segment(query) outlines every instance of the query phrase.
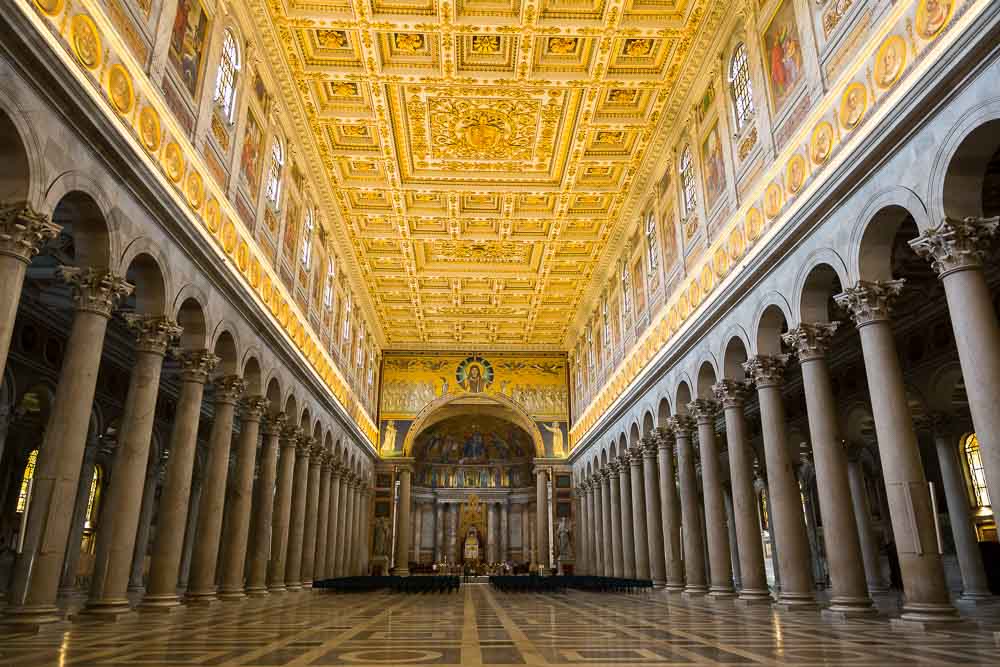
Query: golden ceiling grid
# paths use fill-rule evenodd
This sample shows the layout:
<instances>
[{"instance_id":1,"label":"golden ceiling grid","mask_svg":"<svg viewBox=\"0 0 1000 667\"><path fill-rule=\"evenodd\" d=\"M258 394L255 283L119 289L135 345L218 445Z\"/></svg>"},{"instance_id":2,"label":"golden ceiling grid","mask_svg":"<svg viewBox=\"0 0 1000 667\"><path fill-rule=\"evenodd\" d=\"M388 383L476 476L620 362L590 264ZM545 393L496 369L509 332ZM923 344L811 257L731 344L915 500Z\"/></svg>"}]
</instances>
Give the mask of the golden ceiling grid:
<instances>
[{"instance_id":1,"label":"golden ceiling grid","mask_svg":"<svg viewBox=\"0 0 1000 667\"><path fill-rule=\"evenodd\" d=\"M513 345L563 349L586 292L609 258L609 246L619 240L629 196L655 138L678 115L690 81L685 65L706 40L693 39L719 20L721 1L707 0L251 0L252 13L284 90L298 91L301 107L292 109L301 142L315 152L302 156L330 181L331 218L343 224L333 232L352 249L358 276L367 289L389 348L419 343L446 346Z\"/></svg>"}]
</instances>

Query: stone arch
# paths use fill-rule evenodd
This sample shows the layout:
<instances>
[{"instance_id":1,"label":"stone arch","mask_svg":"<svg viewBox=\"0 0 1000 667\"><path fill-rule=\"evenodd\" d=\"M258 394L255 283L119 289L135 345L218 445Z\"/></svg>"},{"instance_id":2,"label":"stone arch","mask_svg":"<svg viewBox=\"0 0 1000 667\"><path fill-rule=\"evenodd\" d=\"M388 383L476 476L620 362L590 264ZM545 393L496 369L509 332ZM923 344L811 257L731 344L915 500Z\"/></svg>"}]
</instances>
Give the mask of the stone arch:
<instances>
[{"instance_id":1,"label":"stone arch","mask_svg":"<svg viewBox=\"0 0 1000 667\"><path fill-rule=\"evenodd\" d=\"M20 110L14 107L12 101L6 94L0 97L0 146L5 147L0 162L0 202L11 204L25 203L34 207L37 200L39 185L41 178L36 138L29 123L24 118Z\"/></svg>"},{"instance_id":2,"label":"stone arch","mask_svg":"<svg viewBox=\"0 0 1000 667\"><path fill-rule=\"evenodd\" d=\"M246 385L245 394L251 397L261 396L263 391L262 373L259 362L256 356L252 355L246 356L242 366L242 376Z\"/></svg>"},{"instance_id":3,"label":"stone arch","mask_svg":"<svg viewBox=\"0 0 1000 667\"><path fill-rule=\"evenodd\" d=\"M63 235L84 240L84 244L75 248L75 261L77 265L116 269L110 260L121 255L115 250L118 246L118 227L112 214L113 208L111 201L99 183L86 173L75 170L62 173L48 186L39 212L50 217L52 221L63 226Z\"/></svg>"},{"instance_id":4,"label":"stone arch","mask_svg":"<svg viewBox=\"0 0 1000 667\"><path fill-rule=\"evenodd\" d=\"M781 335L788 331L790 319L790 309L786 301L782 298L776 302L775 300L765 301L755 319L755 354L772 355L781 353Z\"/></svg>"},{"instance_id":5,"label":"stone arch","mask_svg":"<svg viewBox=\"0 0 1000 667\"><path fill-rule=\"evenodd\" d=\"M723 361L723 378L736 381L743 381L747 378L743 365L749 358L747 341L741 333L735 333L729 338L724 352Z\"/></svg>"},{"instance_id":6,"label":"stone arch","mask_svg":"<svg viewBox=\"0 0 1000 667\"><path fill-rule=\"evenodd\" d=\"M690 387L691 383L686 379L682 379L677 386L675 397L675 409L678 414L687 414L687 406L692 401L693 395Z\"/></svg>"},{"instance_id":7,"label":"stone arch","mask_svg":"<svg viewBox=\"0 0 1000 667\"><path fill-rule=\"evenodd\" d=\"M953 413L955 405L956 388L964 381L960 365L956 360L935 369L927 382L926 401L929 409L936 412ZM964 405L963 411L967 409Z\"/></svg>"},{"instance_id":8,"label":"stone arch","mask_svg":"<svg viewBox=\"0 0 1000 667\"><path fill-rule=\"evenodd\" d=\"M476 400L483 403L492 403L503 412L508 414L509 420L526 431L535 445L536 457L544 458L546 454L544 442L540 430L527 412L511 399L501 394L475 394ZM459 401L470 398L465 394L448 394L428 403L414 419L406 435L403 445L403 455L407 457L412 456L413 446L418 435L427 428L439 420L435 415L439 410Z\"/></svg>"},{"instance_id":9,"label":"stone arch","mask_svg":"<svg viewBox=\"0 0 1000 667\"><path fill-rule=\"evenodd\" d=\"M702 362L698 371L696 390L696 396L700 399L712 399L714 395L713 387L717 380L717 375L716 366L713 359L709 359Z\"/></svg>"},{"instance_id":10,"label":"stone arch","mask_svg":"<svg viewBox=\"0 0 1000 667\"><path fill-rule=\"evenodd\" d=\"M298 425L305 435L311 435L312 429L312 417L310 408L308 404L305 404L302 409L301 415L297 425Z\"/></svg>"},{"instance_id":11,"label":"stone arch","mask_svg":"<svg viewBox=\"0 0 1000 667\"><path fill-rule=\"evenodd\" d=\"M237 341L229 328L225 328L220 324L213 338L213 344L212 348L215 355L220 359L216 369L217 374L223 376L234 375L238 373L238 361L239 357Z\"/></svg>"},{"instance_id":12,"label":"stone arch","mask_svg":"<svg viewBox=\"0 0 1000 667\"><path fill-rule=\"evenodd\" d=\"M845 287L849 286L845 267L832 265L823 260L805 265L806 269L800 272L795 292L800 323L824 323L830 321L830 303L833 296L843 291Z\"/></svg>"},{"instance_id":13,"label":"stone arch","mask_svg":"<svg viewBox=\"0 0 1000 667\"><path fill-rule=\"evenodd\" d=\"M657 416L656 421L658 427L664 427L667 425L667 421L672 415L670 402L667 396L660 397L657 407Z\"/></svg>"},{"instance_id":14,"label":"stone arch","mask_svg":"<svg viewBox=\"0 0 1000 667\"><path fill-rule=\"evenodd\" d=\"M296 426L298 422L298 401L293 391L289 391L288 395L285 397L284 406L282 411L285 415L289 425Z\"/></svg>"},{"instance_id":15,"label":"stone arch","mask_svg":"<svg viewBox=\"0 0 1000 667\"><path fill-rule=\"evenodd\" d=\"M640 438L640 431L638 423L633 422L630 428L629 435L629 444L630 448L634 448L638 445Z\"/></svg>"},{"instance_id":16,"label":"stone arch","mask_svg":"<svg viewBox=\"0 0 1000 667\"><path fill-rule=\"evenodd\" d=\"M184 350L200 350L207 349L207 327L203 303L192 295L180 301L176 309L174 319L182 329L180 340L180 347Z\"/></svg>"},{"instance_id":17,"label":"stone arch","mask_svg":"<svg viewBox=\"0 0 1000 667\"><path fill-rule=\"evenodd\" d=\"M911 217L919 230L931 227L924 204L915 193L905 188L897 187L882 192L874 197L865 208L851 236L851 269L854 276L861 280L888 280L892 278L891 258L896 234L902 224Z\"/></svg>"},{"instance_id":18,"label":"stone arch","mask_svg":"<svg viewBox=\"0 0 1000 667\"><path fill-rule=\"evenodd\" d=\"M166 298L166 278L162 270L163 265L154 255L144 252L134 254L126 253L130 257L127 263L120 264L125 268L126 280L134 286L134 291L125 299L126 310L131 310L146 315L161 316L166 314L167 307Z\"/></svg>"},{"instance_id":19,"label":"stone arch","mask_svg":"<svg viewBox=\"0 0 1000 667\"><path fill-rule=\"evenodd\" d=\"M653 414L650 410L646 410L643 415L642 422L642 436L646 437L650 435L655 427L655 422Z\"/></svg>"},{"instance_id":20,"label":"stone arch","mask_svg":"<svg viewBox=\"0 0 1000 667\"><path fill-rule=\"evenodd\" d=\"M276 415L282 411L281 396L282 392L280 382L277 377L272 376L267 382L265 395L269 404L267 413L270 415Z\"/></svg>"},{"instance_id":21,"label":"stone arch","mask_svg":"<svg viewBox=\"0 0 1000 667\"><path fill-rule=\"evenodd\" d=\"M969 197L969 192L982 193L988 182L987 173L990 163L995 161L1000 151L1000 98L995 98L983 102L960 115L943 140L937 144L937 156L930 170L928 184L928 209L931 221L940 222L946 217L957 218L999 215L1000 211L986 211L981 197Z\"/></svg>"}]
</instances>

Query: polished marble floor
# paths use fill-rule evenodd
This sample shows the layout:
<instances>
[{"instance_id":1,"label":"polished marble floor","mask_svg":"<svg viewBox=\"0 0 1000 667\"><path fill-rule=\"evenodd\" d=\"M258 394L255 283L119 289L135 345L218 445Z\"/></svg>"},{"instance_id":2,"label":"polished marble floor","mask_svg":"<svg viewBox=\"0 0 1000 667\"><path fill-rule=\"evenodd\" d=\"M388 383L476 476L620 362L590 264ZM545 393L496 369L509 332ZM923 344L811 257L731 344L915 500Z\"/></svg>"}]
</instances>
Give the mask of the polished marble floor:
<instances>
[{"instance_id":1,"label":"polished marble floor","mask_svg":"<svg viewBox=\"0 0 1000 667\"><path fill-rule=\"evenodd\" d=\"M1000 627L1000 610L976 612L985 623L965 622L950 630L908 635L891 629L887 617L837 625L821 620L818 612L777 612L767 609L738 610L731 602L688 601L661 591L628 595L571 592L557 595L501 594L484 585L466 585L458 593L431 595L341 595L307 592L215 606L208 609L185 609L166 616L137 615L116 623L67 623L32 635L0 634L0 665L146 666L205 665L540 665L587 666L744 664L785 665L845 664L858 665L965 664L997 665L1000 654L990 619Z\"/></svg>"}]
</instances>

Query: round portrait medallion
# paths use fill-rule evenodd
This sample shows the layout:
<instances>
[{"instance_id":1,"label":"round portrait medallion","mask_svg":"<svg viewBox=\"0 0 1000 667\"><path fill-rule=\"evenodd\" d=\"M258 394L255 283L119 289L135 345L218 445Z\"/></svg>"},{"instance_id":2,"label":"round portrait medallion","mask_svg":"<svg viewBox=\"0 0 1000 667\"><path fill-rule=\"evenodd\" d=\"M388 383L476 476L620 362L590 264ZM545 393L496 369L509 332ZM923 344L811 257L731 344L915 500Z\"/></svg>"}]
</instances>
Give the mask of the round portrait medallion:
<instances>
[{"instance_id":1,"label":"round portrait medallion","mask_svg":"<svg viewBox=\"0 0 1000 667\"><path fill-rule=\"evenodd\" d=\"M708 295L714 286L715 282L715 275L713 272L711 264L706 263L701 271L699 285L702 295Z\"/></svg>"},{"instance_id":2,"label":"round portrait medallion","mask_svg":"<svg viewBox=\"0 0 1000 667\"><path fill-rule=\"evenodd\" d=\"M928 40L936 38L947 25L951 19L955 4L954 0L921 0L916 13L916 30L921 37Z\"/></svg>"},{"instance_id":3,"label":"round portrait medallion","mask_svg":"<svg viewBox=\"0 0 1000 667\"><path fill-rule=\"evenodd\" d=\"M207 228L211 234L215 235L219 231L221 216L218 201L214 198L210 198L205 206L203 219Z\"/></svg>"},{"instance_id":4,"label":"round portrait medallion","mask_svg":"<svg viewBox=\"0 0 1000 667\"><path fill-rule=\"evenodd\" d=\"M763 220L760 210L756 208L751 208L747 213L744 225L745 234L747 241L752 243L760 237L763 225Z\"/></svg>"},{"instance_id":5,"label":"round portrait medallion","mask_svg":"<svg viewBox=\"0 0 1000 667\"><path fill-rule=\"evenodd\" d=\"M37 7L45 14L49 16L56 16L62 12L66 0L34 0Z\"/></svg>"},{"instance_id":6,"label":"round portrait medallion","mask_svg":"<svg viewBox=\"0 0 1000 667\"><path fill-rule=\"evenodd\" d=\"M817 125L813 132L810 144L810 157L814 164L819 165L824 163L830 158L835 137L833 127L829 122L824 121Z\"/></svg>"},{"instance_id":7,"label":"round portrait medallion","mask_svg":"<svg viewBox=\"0 0 1000 667\"><path fill-rule=\"evenodd\" d=\"M804 182L806 175L806 166L804 158L800 154L796 154L790 159L786 169L786 182L789 193L793 195L798 193Z\"/></svg>"},{"instance_id":8,"label":"round portrait medallion","mask_svg":"<svg viewBox=\"0 0 1000 667\"><path fill-rule=\"evenodd\" d=\"M161 136L160 120L158 112L150 106L146 106L140 111L139 118L139 132L141 140L145 148L150 152L156 152L160 147L162 135Z\"/></svg>"},{"instance_id":9,"label":"round portrait medallion","mask_svg":"<svg viewBox=\"0 0 1000 667\"><path fill-rule=\"evenodd\" d=\"M227 254L231 255L234 253L238 240L238 236L234 225L230 220L226 220L222 226L220 238L223 249Z\"/></svg>"},{"instance_id":10,"label":"round portrait medallion","mask_svg":"<svg viewBox=\"0 0 1000 667\"><path fill-rule=\"evenodd\" d=\"M182 150L176 142L170 142L164 150L164 163L167 175L175 183L180 183L184 172L184 159Z\"/></svg>"},{"instance_id":11,"label":"round portrait medallion","mask_svg":"<svg viewBox=\"0 0 1000 667\"><path fill-rule=\"evenodd\" d=\"M123 115L128 113L132 110L134 103L134 91L131 77L126 68L122 65L117 63L109 69L108 82L108 89L109 97L113 105L118 112Z\"/></svg>"},{"instance_id":12,"label":"round portrait medallion","mask_svg":"<svg viewBox=\"0 0 1000 667\"><path fill-rule=\"evenodd\" d=\"M720 247L714 252L713 267L717 276L722 277L725 275L729 268L729 256L725 247Z\"/></svg>"},{"instance_id":13,"label":"round portrait medallion","mask_svg":"<svg viewBox=\"0 0 1000 667\"><path fill-rule=\"evenodd\" d=\"M200 174L196 171L192 169L188 175L186 183L186 195L189 203L192 208L196 209L200 208L204 200L204 183Z\"/></svg>"},{"instance_id":14,"label":"round portrait medallion","mask_svg":"<svg viewBox=\"0 0 1000 667\"><path fill-rule=\"evenodd\" d=\"M897 82L905 68L906 60L906 46L903 37L899 35L891 35L881 45L876 56L873 75L876 85L883 89L887 89Z\"/></svg>"},{"instance_id":15,"label":"round portrait medallion","mask_svg":"<svg viewBox=\"0 0 1000 667\"><path fill-rule=\"evenodd\" d=\"M72 18L70 30L73 51L80 63L89 69L94 70L98 68L102 61L102 46L96 26L92 19L84 14L78 14Z\"/></svg>"},{"instance_id":16,"label":"round portrait medallion","mask_svg":"<svg viewBox=\"0 0 1000 667\"><path fill-rule=\"evenodd\" d=\"M776 182L772 182L768 187L765 193L765 213L769 219L776 218L780 212L784 202L782 187Z\"/></svg>"},{"instance_id":17,"label":"round portrait medallion","mask_svg":"<svg viewBox=\"0 0 1000 667\"><path fill-rule=\"evenodd\" d=\"M864 116L867 108L867 91L864 85L859 82L853 82L845 91L842 97L839 114L839 118L841 125L844 129L852 130L858 125Z\"/></svg>"},{"instance_id":18,"label":"round portrait medallion","mask_svg":"<svg viewBox=\"0 0 1000 667\"><path fill-rule=\"evenodd\" d=\"M743 255L745 248L745 242L743 230L739 227L737 227L729 234L728 244L729 254L732 261L735 262L739 260Z\"/></svg>"},{"instance_id":19,"label":"round portrait medallion","mask_svg":"<svg viewBox=\"0 0 1000 667\"><path fill-rule=\"evenodd\" d=\"M238 244L236 252L236 262L239 269L243 274L247 274L250 264L250 250L248 245L245 241L241 239Z\"/></svg>"}]
</instances>

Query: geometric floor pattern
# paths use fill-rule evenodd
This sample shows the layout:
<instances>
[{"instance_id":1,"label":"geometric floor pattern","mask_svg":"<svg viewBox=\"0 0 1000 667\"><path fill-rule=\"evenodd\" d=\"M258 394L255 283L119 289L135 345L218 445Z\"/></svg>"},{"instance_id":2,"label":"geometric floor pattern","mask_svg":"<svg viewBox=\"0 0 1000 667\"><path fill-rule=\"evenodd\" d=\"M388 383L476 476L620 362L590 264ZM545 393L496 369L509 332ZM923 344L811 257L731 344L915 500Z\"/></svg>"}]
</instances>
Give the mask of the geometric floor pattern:
<instances>
[{"instance_id":1,"label":"geometric floor pattern","mask_svg":"<svg viewBox=\"0 0 1000 667\"><path fill-rule=\"evenodd\" d=\"M438 595L330 594L316 591L217 605L209 609L187 608L165 616L135 615L115 623L66 623L35 634L0 634L0 665L144 666L237 665L273 666L298 665L560 665L564 666L689 665L998 665L998 648L990 623L964 622L949 630L913 635L892 630L886 617L836 624L821 620L818 612L778 612L765 608L739 609L730 602L691 601L660 591L628 595L569 592L555 595L501 594L484 585L464 585L458 593Z\"/></svg>"}]
</instances>

